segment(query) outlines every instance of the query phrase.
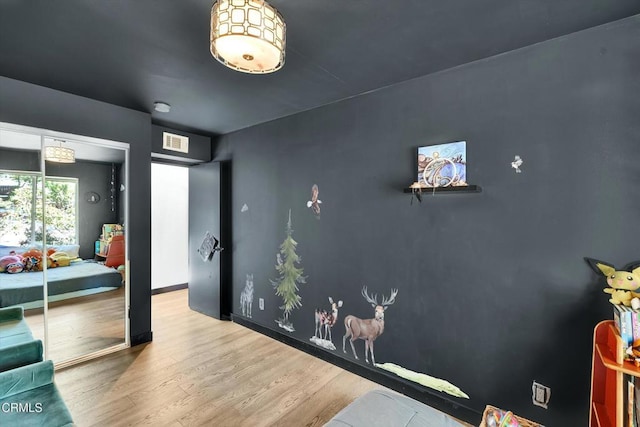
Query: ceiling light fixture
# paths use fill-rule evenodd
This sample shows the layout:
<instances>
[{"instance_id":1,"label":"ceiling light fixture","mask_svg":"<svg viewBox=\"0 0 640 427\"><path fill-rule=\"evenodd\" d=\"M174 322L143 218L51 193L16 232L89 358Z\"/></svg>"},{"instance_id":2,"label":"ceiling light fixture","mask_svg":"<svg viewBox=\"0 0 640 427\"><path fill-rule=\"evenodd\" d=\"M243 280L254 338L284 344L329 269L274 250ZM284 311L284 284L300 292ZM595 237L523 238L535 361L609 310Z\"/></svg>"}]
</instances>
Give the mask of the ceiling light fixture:
<instances>
[{"instance_id":1,"label":"ceiling light fixture","mask_svg":"<svg viewBox=\"0 0 640 427\"><path fill-rule=\"evenodd\" d=\"M45 160L47 161L61 163L75 163L75 152L73 149L62 146L63 141L57 140L53 140L59 144L58 146L45 146Z\"/></svg>"},{"instance_id":2,"label":"ceiling light fixture","mask_svg":"<svg viewBox=\"0 0 640 427\"><path fill-rule=\"evenodd\" d=\"M256 74L269 73L276 71L284 65L285 55L285 39L286 27L281 14L264 0L218 0L213 4L211 13L210 50L213 56L224 65L237 71Z\"/></svg>"},{"instance_id":3,"label":"ceiling light fixture","mask_svg":"<svg viewBox=\"0 0 640 427\"><path fill-rule=\"evenodd\" d=\"M171 107L168 103L157 101L155 102L154 103L154 110L158 112L166 113L170 112Z\"/></svg>"}]
</instances>

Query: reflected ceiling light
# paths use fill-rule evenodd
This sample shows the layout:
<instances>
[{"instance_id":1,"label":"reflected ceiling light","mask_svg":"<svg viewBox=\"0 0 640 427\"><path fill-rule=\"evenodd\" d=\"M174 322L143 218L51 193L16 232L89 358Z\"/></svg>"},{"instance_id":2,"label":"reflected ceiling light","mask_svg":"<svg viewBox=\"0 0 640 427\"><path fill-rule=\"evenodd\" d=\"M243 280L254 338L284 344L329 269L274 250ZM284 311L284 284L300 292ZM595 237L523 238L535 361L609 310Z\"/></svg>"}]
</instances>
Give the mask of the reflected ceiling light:
<instances>
[{"instance_id":1,"label":"reflected ceiling light","mask_svg":"<svg viewBox=\"0 0 640 427\"><path fill-rule=\"evenodd\" d=\"M224 65L237 71L256 74L269 73L276 71L284 65L285 55L285 39L286 27L281 14L264 0L218 0L213 4L211 13L210 50L213 56Z\"/></svg>"},{"instance_id":2,"label":"reflected ceiling light","mask_svg":"<svg viewBox=\"0 0 640 427\"><path fill-rule=\"evenodd\" d=\"M54 140L54 143L60 144L56 146L45 146L45 160L47 161L61 163L75 163L75 151L70 148L62 146L63 141L58 140Z\"/></svg>"}]
</instances>

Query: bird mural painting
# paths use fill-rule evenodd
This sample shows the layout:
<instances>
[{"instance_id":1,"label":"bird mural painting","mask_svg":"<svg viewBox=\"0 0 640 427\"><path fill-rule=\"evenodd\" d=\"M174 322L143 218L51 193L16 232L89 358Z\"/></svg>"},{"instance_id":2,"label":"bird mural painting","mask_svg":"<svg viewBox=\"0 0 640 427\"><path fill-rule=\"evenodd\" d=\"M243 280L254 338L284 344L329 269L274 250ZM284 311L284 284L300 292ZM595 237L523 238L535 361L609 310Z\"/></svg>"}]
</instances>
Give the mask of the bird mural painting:
<instances>
[{"instance_id":1,"label":"bird mural painting","mask_svg":"<svg viewBox=\"0 0 640 427\"><path fill-rule=\"evenodd\" d=\"M311 200L307 202L307 207L312 209L313 212L318 219L320 218L320 204L323 202L318 198L319 192L318 186L315 183L312 187L311 198Z\"/></svg>"},{"instance_id":2,"label":"bird mural painting","mask_svg":"<svg viewBox=\"0 0 640 427\"><path fill-rule=\"evenodd\" d=\"M514 168L517 174L522 172L520 168L520 167L523 163L523 161L521 157L517 155L516 155L513 162L511 164L512 168Z\"/></svg>"}]
</instances>

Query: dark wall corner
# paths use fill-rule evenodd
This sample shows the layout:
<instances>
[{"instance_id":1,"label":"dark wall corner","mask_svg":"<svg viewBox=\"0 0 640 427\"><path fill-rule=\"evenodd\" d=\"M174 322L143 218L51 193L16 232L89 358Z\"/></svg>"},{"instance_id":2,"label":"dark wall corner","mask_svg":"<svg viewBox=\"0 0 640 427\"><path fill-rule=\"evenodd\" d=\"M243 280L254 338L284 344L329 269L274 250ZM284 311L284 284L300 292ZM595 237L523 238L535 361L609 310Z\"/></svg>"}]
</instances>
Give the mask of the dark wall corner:
<instances>
[{"instance_id":1,"label":"dark wall corner","mask_svg":"<svg viewBox=\"0 0 640 427\"><path fill-rule=\"evenodd\" d=\"M221 259L221 286L220 290L221 294L221 317L229 320L232 310L233 286L233 265L232 202L232 161L220 161L220 181L221 189L220 194L221 216L220 220L221 236L220 246L225 249L220 253Z\"/></svg>"}]
</instances>

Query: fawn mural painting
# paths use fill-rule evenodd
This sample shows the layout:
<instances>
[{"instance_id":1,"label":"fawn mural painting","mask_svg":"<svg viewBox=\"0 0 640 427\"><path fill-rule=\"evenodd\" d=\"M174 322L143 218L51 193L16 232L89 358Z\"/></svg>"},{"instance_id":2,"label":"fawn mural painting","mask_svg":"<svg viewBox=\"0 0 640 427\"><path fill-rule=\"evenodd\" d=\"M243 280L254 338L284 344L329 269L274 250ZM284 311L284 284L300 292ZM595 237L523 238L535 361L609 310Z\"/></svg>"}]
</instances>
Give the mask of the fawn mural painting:
<instances>
[{"instance_id":1,"label":"fawn mural painting","mask_svg":"<svg viewBox=\"0 0 640 427\"><path fill-rule=\"evenodd\" d=\"M286 230L286 238L280 246L280 249L276 256L276 270L279 274L278 278L271 281L277 295L283 299L283 305L279 308L283 310L283 317L275 321L279 326L289 332L295 332L293 324L289 319L289 315L291 311L302 306L301 297L297 292L299 291L298 285L306 283L306 278L303 274L303 268L296 266L302 261L296 252L297 243L292 237L293 232L291 218L291 210L289 210L289 215Z\"/></svg>"},{"instance_id":2,"label":"fawn mural painting","mask_svg":"<svg viewBox=\"0 0 640 427\"><path fill-rule=\"evenodd\" d=\"M333 298L329 296L330 309L328 310L316 309L314 314L315 322L315 327L314 336L309 339L317 345L330 350L335 350L336 348L332 341L331 334L331 328L334 326L338 319L338 308L342 307L343 301L334 302Z\"/></svg>"}]
</instances>

